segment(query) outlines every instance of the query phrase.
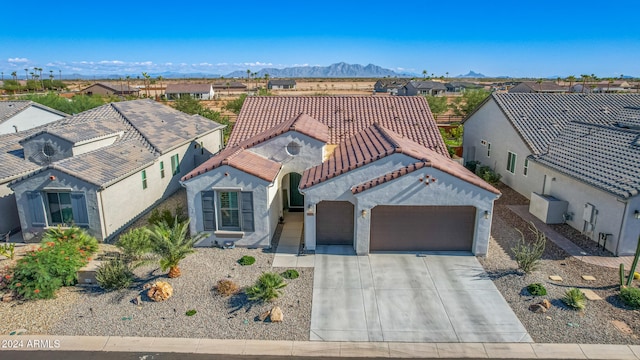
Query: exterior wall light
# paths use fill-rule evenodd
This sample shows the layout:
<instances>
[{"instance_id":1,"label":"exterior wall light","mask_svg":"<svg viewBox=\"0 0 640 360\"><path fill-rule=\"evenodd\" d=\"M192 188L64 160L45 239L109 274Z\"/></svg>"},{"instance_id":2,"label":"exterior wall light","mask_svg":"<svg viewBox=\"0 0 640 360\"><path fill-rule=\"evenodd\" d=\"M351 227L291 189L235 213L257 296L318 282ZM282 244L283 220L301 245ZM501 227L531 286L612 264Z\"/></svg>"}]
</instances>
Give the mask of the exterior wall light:
<instances>
[{"instance_id":1,"label":"exterior wall light","mask_svg":"<svg viewBox=\"0 0 640 360\"><path fill-rule=\"evenodd\" d=\"M50 176L49 177L50 180L54 180L57 178L53 175L52 175Z\"/></svg>"},{"instance_id":2,"label":"exterior wall light","mask_svg":"<svg viewBox=\"0 0 640 360\"><path fill-rule=\"evenodd\" d=\"M485 219L489 219L490 212L485 210L484 213L484 217Z\"/></svg>"},{"instance_id":3,"label":"exterior wall light","mask_svg":"<svg viewBox=\"0 0 640 360\"><path fill-rule=\"evenodd\" d=\"M640 212L639 210L635 210L633 216L634 214L634 218L636 219L640 219Z\"/></svg>"},{"instance_id":4,"label":"exterior wall light","mask_svg":"<svg viewBox=\"0 0 640 360\"><path fill-rule=\"evenodd\" d=\"M314 215L314 211L313 204L309 204L307 208L307 215Z\"/></svg>"},{"instance_id":5,"label":"exterior wall light","mask_svg":"<svg viewBox=\"0 0 640 360\"><path fill-rule=\"evenodd\" d=\"M361 210L361 215L364 219L366 217L368 213L366 209L362 209L364 210Z\"/></svg>"}]
</instances>

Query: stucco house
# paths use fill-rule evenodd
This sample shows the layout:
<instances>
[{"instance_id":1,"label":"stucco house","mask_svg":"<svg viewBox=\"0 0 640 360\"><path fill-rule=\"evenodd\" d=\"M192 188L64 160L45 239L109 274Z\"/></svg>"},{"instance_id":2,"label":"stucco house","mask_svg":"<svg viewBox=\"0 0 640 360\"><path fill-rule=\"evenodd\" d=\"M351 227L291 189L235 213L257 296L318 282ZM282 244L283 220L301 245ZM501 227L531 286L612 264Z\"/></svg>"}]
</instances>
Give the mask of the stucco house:
<instances>
[{"instance_id":1,"label":"stucco house","mask_svg":"<svg viewBox=\"0 0 640 360\"><path fill-rule=\"evenodd\" d=\"M281 89L281 90L288 89L296 89L296 81L293 79L275 79L273 80L269 80L267 85L268 89L278 90Z\"/></svg>"},{"instance_id":2,"label":"stucco house","mask_svg":"<svg viewBox=\"0 0 640 360\"><path fill-rule=\"evenodd\" d=\"M210 235L198 245L207 246L232 242L240 246L269 247L279 219L291 211L304 211L304 248L312 251L319 245L339 244L352 246L360 255L375 251L406 251L461 250L484 256L487 251L494 200L499 197L499 192L450 158L425 98L416 97L327 96L323 97L250 97L246 99L226 148L183 177L182 182L186 188L192 233L204 231Z\"/></svg>"},{"instance_id":3,"label":"stucco house","mask_svg":"<svg viewBox=\"0 0 640 360\"><path fill-rule=\"evenodd\" d=\"M547 223L566 223L603 245L606 238L606 248L616 255L628 255L634 253L640 231L640 94L556 94L510 93L490 95L464 122L465 129L463 143L465 161L478 161L493 168L502 175L501 181L531 200L530 212Z\"/></svg>"},{"instance_id":4,"label":"stucco house","mask_svg":"<svg viewBox=\"0 0 640 360\"><path fill-rule=\"evenodd\" d=\"M89 96L94 95L103 95L107 96L111 95L122 96L130 95L137 96L140 91L138 88L132 87L126 84L117 84L101 83L97 83L89 86L81 91L81 93Z\"/></svg>"},{"instance_id":5,"label":"stucco house","mask_svg":"<svg viewBox=\"0 0 640 360\"><path fill-rule=\"evenodd\" d=\"M148 99L108 104L67 118L40 129L22 134L12 134L20 149L1 154L3 161L11 158L12 163L26 165L27 168L15 166L10 174L4 174L4 178L13 179L9 185L13 191L23 238L28 241L50 227L74 224L85 228L99 240L108 241L141 215L180 188L179 179L221 148L223 126L198 115L189 115Z\"/></svg>"},{"instance_id":6,"label":"stucco house","mask_svg":"<svg viewBox=\"0 0 640 360\"><path fill-rule=\"evenodd\" d=\"M552 81L543 81L539 83L535 81L526 81L522 82L508 90L509 93L565 93L570 91L569 87L559 85Z\"/></svg>"},{"instance_id":7,"label":"stucco house","mask_svg":"<svg viewBox=\"0 0 640 360\"><path fill-rule=\"evenodd\" d=\"M187 96L195 99L202 100L210 100L214 98L215 93L212 84L177 84L169 83L166 87L165 94L167 99L171 100L175 100Z\"/></svg>"},{"instance_id":8,"label":"stucco house","mask_svg":"<svg viewBox=\"0 0 640 360\"><path fill-rule=\"evenodd\" d=\"M398 90L404 86L409 82L409 79L395 78L387 78L383 79L378 79L374 85L374 93L388 93L392 95L397 95Z\"/></svg>"},{"instance_id":9,"label":"stucco house","mask_svg":"<svg viewBox=\"0 0 640 360\"><path fill-rule=\"evenodd\" d=\"M443 83L435 81L409 81L407 84L398 89L397 95L402 96L430 95L436 96L445 94L444 93L448 90Z\"/></svg>"},{"instance_id":10,"label":"stucco house","mask_svg":"<svg viewBox=\"0 0 640 360\"><path fill-rule=\"evenodd\" d=\"M69 115L62 112L32 101L0 101L0 134L7 134L29 129L58 120Z\"/></svg>"}]
</instances>

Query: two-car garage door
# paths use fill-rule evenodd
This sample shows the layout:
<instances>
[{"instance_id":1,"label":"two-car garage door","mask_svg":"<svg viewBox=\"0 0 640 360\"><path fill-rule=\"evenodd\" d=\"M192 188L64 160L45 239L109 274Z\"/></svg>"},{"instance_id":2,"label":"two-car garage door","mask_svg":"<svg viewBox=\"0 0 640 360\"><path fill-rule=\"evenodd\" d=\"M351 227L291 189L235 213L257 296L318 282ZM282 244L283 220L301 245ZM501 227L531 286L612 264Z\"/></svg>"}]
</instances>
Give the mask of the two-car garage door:
<instances>
[{"instance_id":1,"label":"two-car garage door","mask_svg":"<svg viewBox=\"0 0 640 360\"><path fill-rule=\"evenodd\" d=\"M476 212L475 207L469 206L376 206L371 211L370 251L472 251ZM354 239L354 205L347 201L323 201L317 204L316 213L316 245L353 245Z\"/></svg>"},{"instance_id":2,"label":"two-car garage door","mask_svg":"<svg viewBox=\"0 0 640 360\"><path fill-rule=\"evenodd\" d=\"M469 206L375 206L371 212L370 251L472 251L476 208Z\"/></svg>"}]
</instances>

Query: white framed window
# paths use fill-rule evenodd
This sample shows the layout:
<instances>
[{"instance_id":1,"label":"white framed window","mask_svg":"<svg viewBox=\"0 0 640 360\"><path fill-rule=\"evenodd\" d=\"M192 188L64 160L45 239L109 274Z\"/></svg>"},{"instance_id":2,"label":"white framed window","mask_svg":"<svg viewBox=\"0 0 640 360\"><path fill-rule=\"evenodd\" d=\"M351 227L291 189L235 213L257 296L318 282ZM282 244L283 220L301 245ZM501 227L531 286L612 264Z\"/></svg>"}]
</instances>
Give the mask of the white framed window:
<instances>
[{"instance_id":1,"label":"white framed window","mask_svg":"<svg viewBox=\"0 0 640 360\"><path fill-rule=\"evenodd\" d=\"M179 161L179 156L180 155L176 154L171 157L172 175L175 175L179 173L180 172Z\"/></svg>"},{"instance_id":2,"label":"white framed window","mask_svg":"<svg viewBox=\"0 0 640 360\"><path fill-rule=\"evenodd\" d=\"M510 173L515 174L517 157L517 154L516 154L512 152L508 152L508 158L506 170L510 172Z\"/></svg>"},{"instance_id":3,"label":"white framed window","mask_svg":"<svg viewBox=\"0 0 640 360\"><path fill-rule=\"evenodd\" d=\"M218 190L202 192L202 204L203 226L204 230L210 230L214 231L218 230L229 231L254 231L253 200L253 193L236 190Z\"/></svg>"},{"instance_id":4,"label":"white framed window","mask_svg":"<svg viewBox=\"0 0 640 360\"><path fill-rule=\"evenodd\" d=\"M146 170L142 170L141 174L142 176L142 188L145 189L147 188L147 177Z\"/></svg>"},{"instance_id":5,"label":"white framed window","mask_svg":"<svg viewBox=\"0 0 640 360\"><path fill-rule=\"evenodd\" d=\"M528 175L528 170L529 162L528 158L525 158L524 162L523 171L523 175L526 176Z\"/></svg>"}]
</instances>

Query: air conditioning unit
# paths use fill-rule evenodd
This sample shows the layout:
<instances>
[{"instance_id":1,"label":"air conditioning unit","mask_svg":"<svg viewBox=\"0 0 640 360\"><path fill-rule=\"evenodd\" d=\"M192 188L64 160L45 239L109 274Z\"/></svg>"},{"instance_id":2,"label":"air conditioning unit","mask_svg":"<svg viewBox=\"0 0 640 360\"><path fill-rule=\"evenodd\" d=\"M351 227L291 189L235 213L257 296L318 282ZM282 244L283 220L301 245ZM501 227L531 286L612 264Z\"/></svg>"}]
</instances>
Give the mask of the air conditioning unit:
<instances>
[{"instance_id":1,"label":"air conditioning unit","mask_svg":"<svg viewBox=\"0 0 640 360\"><path fill-rule=\"evenodd\" d=\"M529 212L537 218L547 224L557 224L564 223L567 215L568 202L563 200L558 199L552 196L539 194L534 192L531 196Z\"/></svg>"}]
</instances>

